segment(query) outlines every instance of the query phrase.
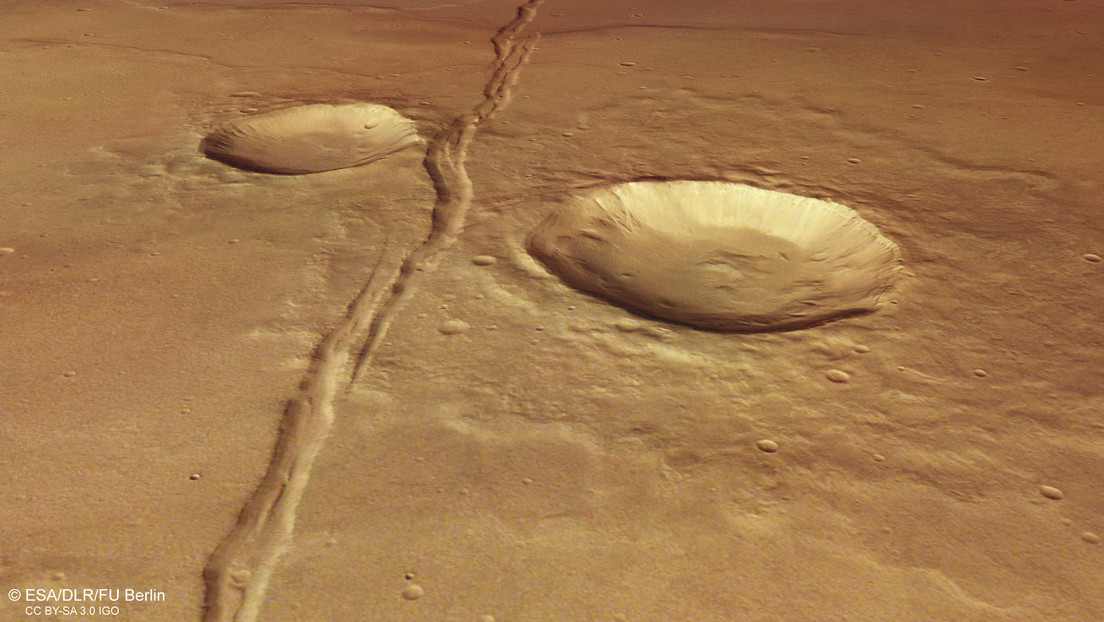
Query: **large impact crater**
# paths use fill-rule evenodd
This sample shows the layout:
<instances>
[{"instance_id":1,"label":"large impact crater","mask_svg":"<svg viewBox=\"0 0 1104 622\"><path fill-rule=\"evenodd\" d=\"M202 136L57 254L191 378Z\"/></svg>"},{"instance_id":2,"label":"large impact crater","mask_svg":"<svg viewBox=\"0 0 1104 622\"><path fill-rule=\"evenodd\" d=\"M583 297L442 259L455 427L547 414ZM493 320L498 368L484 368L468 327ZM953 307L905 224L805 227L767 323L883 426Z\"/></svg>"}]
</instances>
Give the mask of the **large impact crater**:
<instances>
[{"instance_id":1,"label":"large impact crater","mask_svg":"<svg viewBox=\"0 0 1104 622\"><path fill-rule=\"evenodd\" d=\"M836 203L726 182L675 181L671 182L633 182L598 189L572 198L533 232L529 240L530 253L570 285L633 310L662 319L713 330L749 332L796 329L876 309L898 275L900 259L898 247L853 210Z\"/></svg>"},{"instance_id":2,"label":"large impact crater","mask_svg":"<svg viewBox=\"0 0 1104 622\"><path fill-rule=\"evenodd\" d=\"M232 122L214 131L202 141L201 150L209 157L240 168L263 172L286 174L313 173L357 166L371 162L419 142L414 123L387 106L367 103L347 104L308 104L251 116Z\"/></svg>"}]
</instances>

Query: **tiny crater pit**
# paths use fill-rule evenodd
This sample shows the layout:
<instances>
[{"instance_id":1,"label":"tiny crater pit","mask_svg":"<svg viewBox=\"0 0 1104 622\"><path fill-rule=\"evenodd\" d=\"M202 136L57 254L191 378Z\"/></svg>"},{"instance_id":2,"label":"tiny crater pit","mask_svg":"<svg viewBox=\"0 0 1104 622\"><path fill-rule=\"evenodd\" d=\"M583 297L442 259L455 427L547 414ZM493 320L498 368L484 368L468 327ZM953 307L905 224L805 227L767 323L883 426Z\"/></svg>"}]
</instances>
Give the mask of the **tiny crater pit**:
<instances>
[{"instance_id":1,"label":"tiny crater pit","mask_svg":"<svg viewBox=\"0 0 1104 622\"><path fill-rule=\"evenodd\" d=\"M593 190L569 199L528 237L529 252L569 285L645 315L705 329L738 332L755 332L797 329L876 310L898 276L901 256L896 245L851 209L836 203L727 182L678 181L625 183Z\"/></svg>"}]
</instances>

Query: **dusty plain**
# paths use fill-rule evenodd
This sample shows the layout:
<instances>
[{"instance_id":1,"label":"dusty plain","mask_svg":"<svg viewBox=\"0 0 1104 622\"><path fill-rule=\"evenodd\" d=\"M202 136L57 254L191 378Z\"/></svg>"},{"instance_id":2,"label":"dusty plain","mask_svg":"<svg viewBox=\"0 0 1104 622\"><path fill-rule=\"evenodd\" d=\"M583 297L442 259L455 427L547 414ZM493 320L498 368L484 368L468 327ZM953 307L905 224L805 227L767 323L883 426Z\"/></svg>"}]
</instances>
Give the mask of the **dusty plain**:
<instances>
[{"instance_id":1,"label":"dusty plain","mask_svg":"<svg viewBox=\"0 0 1104 622\"><path fill-rule=\"evenodd\" d=\"M241 621L1104 621L1104 135L1104 6L1093 0L773 1L547 0L536 4L516 36L527 45L493 114L475 124L462 160L473 194L457 236L409 279L370 359L350 381L361 338L340 362L331 420L309 452L281 546L266 548L272 567L230 573L260 596ZM0 4L0 431L0 621L87 619L27 612L26 590L108 588L162 591L161 602L119 602L115 621L233 620L212 615L205 571L264 479L295 399L315 376L321 343L346 325L352 303L374 273L393 273L434 235L440 188L427 172L427 150L487 98L497 59L492 37L520 15L517 1L6 0ZM724 180L839 202L854 209L900 247L903 273L880 311L799 330L749 334L706 331L639 315L567 286L527 253L527 236L571 194L630 180ZM199 142L222 123L295 104L359 102L387 105L415 121L423 142L364 166L304 175L273 175L234 168L203 156Z\"/></svg>"}]
</instances>

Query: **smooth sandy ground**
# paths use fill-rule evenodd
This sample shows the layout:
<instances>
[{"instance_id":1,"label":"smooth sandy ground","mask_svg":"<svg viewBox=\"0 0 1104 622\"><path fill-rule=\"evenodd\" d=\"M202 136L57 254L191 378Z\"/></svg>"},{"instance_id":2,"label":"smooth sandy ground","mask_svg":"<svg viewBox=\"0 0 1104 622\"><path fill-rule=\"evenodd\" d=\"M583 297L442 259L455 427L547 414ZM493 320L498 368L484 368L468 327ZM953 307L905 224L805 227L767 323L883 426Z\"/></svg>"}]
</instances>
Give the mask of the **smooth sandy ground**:
<instances>
[{"instance_id":1,"label":"smooth sandy ground","mask_svg":"<svg viewBox=\"0 0 1104 622\"><path fill-rule=\"evenodd\" d=\"M311 473L292 542L271 579L260 620L1096 621L1104 618L1104 343L1104 213L1104 8L1091 0L779 1L546 0L530 28L542 34L506 109L480 127L467 157L475 195L465 231L434 272L423 274L365 374L336 403L336 421ZM274 176L237 170L201 157L199 140L219 123L290 103L360 101L387 104L416 120L426 139L481 101L494 53L489 38L517 12L513 2L324 2L7 0L0 5L0 153L0 392L0 588L162 589L164 603L122 603L116 620L178 622L202 617L203 568L265 472L287 400L294 397L314 347L335 327L381 253L406 254L426 237L435 193L417 147L364 167L303 176ZM837 201L855 209L901 247L906 273L879 313L794 332L750 335L710 333L638 316L565 286L525 254L525 237L568 193L593 185L643 179L721 179ZM55 619L25 615L23 601L2 600L2 620Z\"/></svg>"}]
</instances>

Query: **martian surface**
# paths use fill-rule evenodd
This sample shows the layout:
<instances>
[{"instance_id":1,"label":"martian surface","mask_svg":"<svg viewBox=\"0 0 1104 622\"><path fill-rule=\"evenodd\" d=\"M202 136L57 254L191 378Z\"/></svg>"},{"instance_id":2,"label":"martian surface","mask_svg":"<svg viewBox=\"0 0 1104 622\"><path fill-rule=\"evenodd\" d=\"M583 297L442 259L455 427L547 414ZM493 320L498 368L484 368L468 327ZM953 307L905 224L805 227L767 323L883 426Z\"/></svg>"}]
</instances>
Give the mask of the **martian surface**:
<instances>
[{"instance_id":1,"label":"martian surface","mask_svg":"<svg viewBox=\"0 0 1104 622\"><path fill-rule=\"evenodd\" d=\"M1100 622L1104 612L1104 6L1094 0L935 0L919 3L866 0L511 0L6 0L0 4L0 431L0 620L114 620L130 622L745 622Z\"/></svg>"}]
</instances>

